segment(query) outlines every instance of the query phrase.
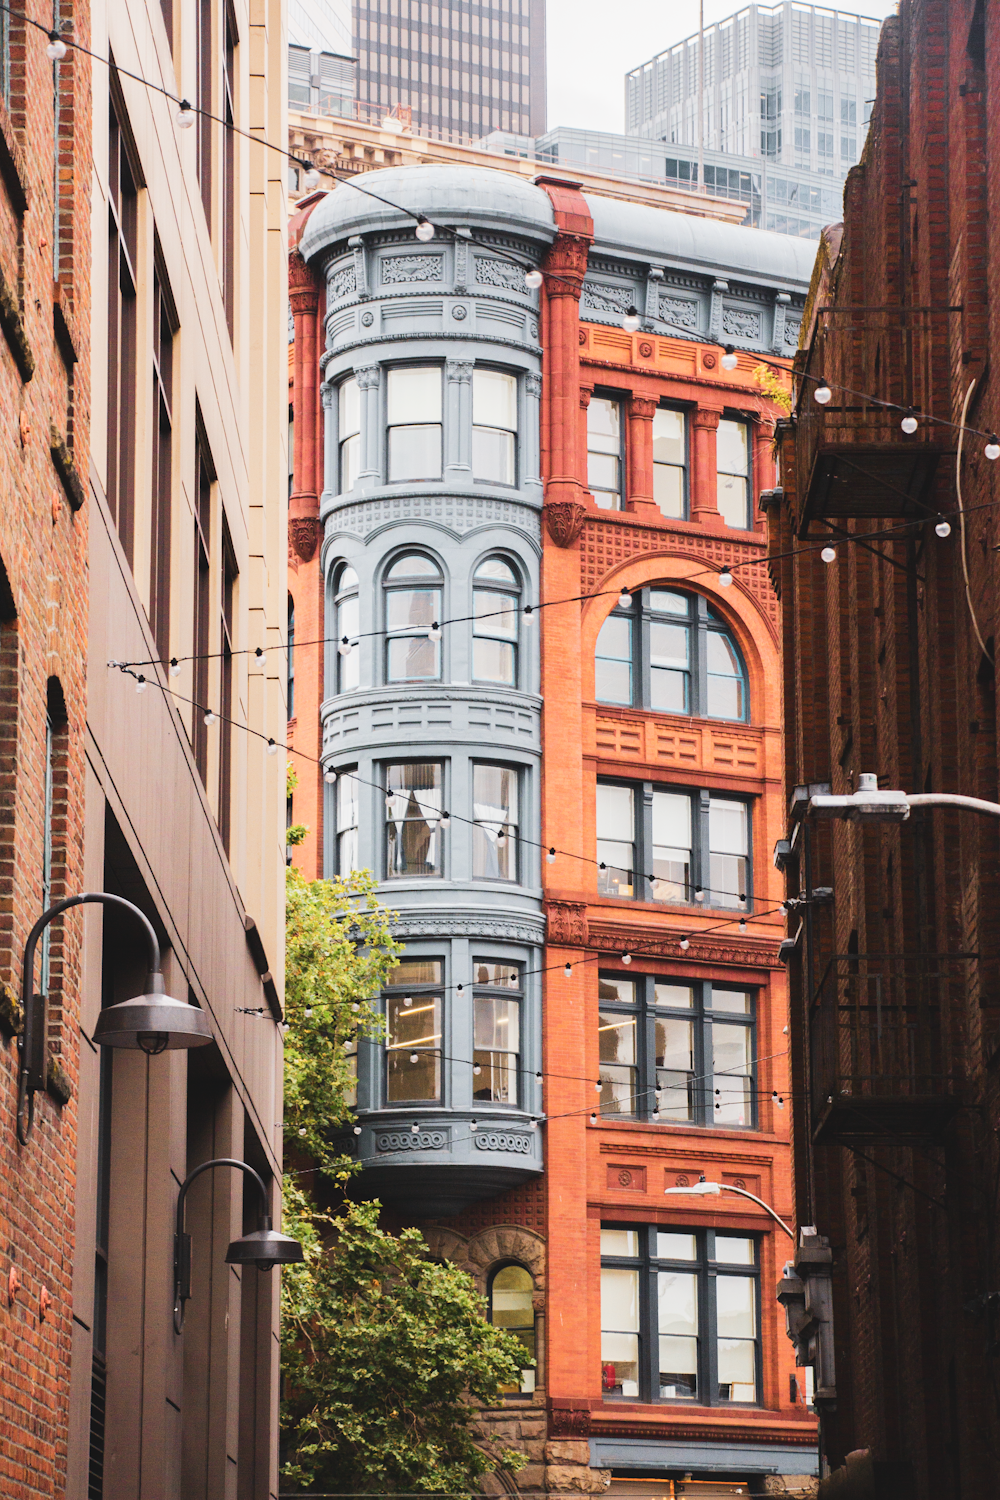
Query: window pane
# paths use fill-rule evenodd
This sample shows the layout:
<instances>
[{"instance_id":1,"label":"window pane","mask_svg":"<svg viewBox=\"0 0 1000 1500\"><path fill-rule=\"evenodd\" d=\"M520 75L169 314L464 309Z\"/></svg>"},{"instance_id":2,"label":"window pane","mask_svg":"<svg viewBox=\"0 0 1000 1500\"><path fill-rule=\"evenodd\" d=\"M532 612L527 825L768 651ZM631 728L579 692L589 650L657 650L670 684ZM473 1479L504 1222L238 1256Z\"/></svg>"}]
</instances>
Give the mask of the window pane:
<instances>
[{"instance_id":1,"label":"window pane","mask_svg":"<svg viewBox=\"0 0 1000 1500\"><path fill-rule=\"evenodd\" d=\"M724 1236L716 1233L716 1261L729 1264L744 1264L751 1265L755 1263L755 1247L753 1239Z\"/></svg>"},{"instance_id":2,"label":"window pane","mask_svg":"<svg viewBox=\"0 0 1000 1500\"><path fill-rule=\"evenodd\" d=\"M388 374L388 424L438 423L441 419L441 370L438 365L391 369Z\"/></svg>"},{"instance_id":3,"label":"window pane","mask_svg":"<svg viewBox=\"0 0 1000 1500\"><path fill-rule=\"evenodd\" d=\"M697 1392L698 1283L696 1275L669 1271L658 1272L659 1384L661 1396L691 1399Z\"/></svg>"},{"instance_id":4,"label":"window pane","mask_svg":"<svg viewBox=\"0 0 1000 1500\"><path fill-rule=\"evenodd\" d=\"M654 900L688 900L690 891L691 833L691 799L685 795L654 791L652 813L653 837L653 871L652 894Z\"/></svg>"},{"instance_id":5,"label":"window pane","mask_svg":"<svg viewBox=\"0 0 1000 1500\"><path fill-rule=\"evenodd\" d=\"M601 1254L605 1256L634 1257L638 1255L638 1231L623 1229L611 1229L601 1228Z\"/></svg>"},{"instance_id":6,"label":"window pane","mask_svg":"<svg viewBox=\"0 0 1000 1500\"><path fill-rule=\"evenodd\" d=\"M746 479L738 476L730 476L719 473L717 483L717 508L726 525L739 529L748 529L750 524L748 509L748 492Z\"/></svg>"},{"instance_id":7,"label":"window pane","mask_svg":"<svg viewBox=\"0 0 1000 1500\"><path fill-rule=\"evenodd\" d=\"M441 428L437 426L390 427L389 434L389 480L396 481L441 477Z\"/></svg>"},{"instance_id":8,"label":"window pane","mask_svg":"<svg viewBox=\"0 0 1000 1500\"><path fill-rule=\"evenodd\" d=\"M679 519L686 517L684 478L684 469L654 462L653 477L653 498L663 515L668 518Z\"/></svg>"},{"instance_id":9,"label":"window pane","mask_svg":"<svg viewBox=\"0 0 1000 1500\"><path fill-rule=\"evenodd\" d=\"M727 1025L715 1023L712 1028L714 1069L714 1118L716 1124L744 1127L751 1124L751 1029L744 1025Z\"/></svg>"},{"instance_id":10,"label":"window pane","mask_svg":"<svg viewBox=\"0 0 1000 1500\"><path fill-rule=\"evenodd\" d=\"M690 712L689 674L689 631L687 627L652 621L650 627L651 704L654 709L682 713Z\"/></svg>"},{"instance_id":11,"label":"window pane","mask_svg":"<svg viewBox=\"0 0 1000 1500\"><path fill-rule=\"evenodd\" d=\"M356 647L359 634L359 601L356 595L341 600L337 607L337 636L340 641L345 635L355 648L345 657L337 655L336 660L340 692L346 692L358 688L360 673L360 654Z\"/></svg>"},{"instance_id":12,"label":"window pane","mask_svg":"<svg viewBox=\"0 0 1000 1500\"><path fill-rule=\"evenodd\" d=\"M475 632L479 634L513 640L517 639L517 596L476 587L474 595Z\"/></svg>"},{"instance_id":13,"label":"window pane","mask_svg":"<svg viewBox=\"0 0 1000 1500\"><path fill-rule=\"evenodd\" d=\"M354 827L337 835L337 863L338 873L342 876L346 876L359 868L358 828Z\"/></svg>"},{"instance_id":14,"label":"window pane","mask_svg":"<svg viewBox=\"0 0 1000 1500\"><path fill-rule=\"evenodd\" d=\"M473 475L475 479L510 485L515 483L515 439L512 433L484 427L474 427L472 437L472 459Z\"/></svg>"},{"instance_id":15,"label":"window pane","mask_svg":"<svg viewBox=\"0 0 1000 1500\"><path fill-rule=\"evenodd\" d=\"M655 411L653 422L653 454L654 462L660 464L683 465L685 461L685 419L683 412L660 408Z\"/></svg>"},{"instance_id":16,"label":"window pane","mask_svg":"<svg viewBox=\"0 0 1000 1500\"><path fill-rule=\"evenodd\" d=\"M601 1085L600 1100L600 1107L602 1114L612 1115L616 1114L629 1115L636 1113L636 1070L628 1066L602 1063L599 1070L599 1077Z\"/></svg>"},{"instance_id":17,"label":"window pane","mask_svg":"<svg viewBox=\"0 0 1000 1500\"><path fill-rule=\"evenodd\" d=\"M751 995L745 991L732 991L722 989L713 985L711 995L711 1007L713 1011L723 1011L747 1015L751 1014Z\"/></svg>"},{"instance_id":18,"label":"window pane","mask_svg":"<svg viewBox=\"0 0 1000 1500\"><path fill-rule=\"evenodd\" d=\"M356 379L352 377L341 382L338 392L339 398L339 434L341 441L360 431L360 394Z\"/></svg>"},{"instance_id":19,"label":"window pane","mask_svg":"<svg viewBox=\"0 0 1000 1500\"><path fill-rule=\"evenodd\" d=\"M697 1259L697 1240L694 1234L658 1231L656 1256L664 1259L693 1261Z\"/></svg>"},{"instance_id":20,"label":"window pane","mask_svg":"<svg viewBox=\"0 0 1000 1500\"><path fill-rule=\"evenodd\" d=\"M337 582L337 590L338 594L350 589L357 589L359 582L358 576L355 570L349 565L345 565L341 570Z\"/></svg>"},{"instance_id":21,"label":"window pane","mask_svg":"<svg viewBox=\"0 0 1000 1500\"><path fill-rule=\"evenodd\" d=\"M694 1399L697 1395L697 1339L693 1337L661 1336L659 1340L659 1396L665 1399Z\"/></svg>"},{"instance_id":22,"label":"window pane","mask_svg":"<svg viewBox=\"0 0 1000 1500\"><path fill-rule=\"evenodd\" d=\"M476 984L515 990L520 989L520 971L516 965L487 961L476 958L474 962Z\"/></svg>"},{"instance_id":23,"label":"window pane","mask_svg":"<svg viewBox=\"0 0 1000 1500\"><path fill-rule=\"evenodd\" d=\"M393 563L386 576L388 580L415 577L438 577L440 573L438 566L429 558L421 554L408 554L399 558Z\"/></svg>"},{"instance_id":24,"label":"window pane","mask_svg":"<svg viewBox=\"0 0 1000 1500\"><path fill-rule=\"evenodd\" d=\"M601 1343L602 1377L602 1391L608 1395L619 1395L625 1397L637 1397L639 1393L638 1376L638 1335L602 1332Z\"/></svg>"},{"instance_id":25,"label":"window pane","mask_svg":"<svg viewBox=\"0 0 1000 1500\"><path fill-rule=\"evenodd\" d=\"M441 603L441 590L430 589L391 589L386 595L386 627L389 632L415 627L429 628L435 619L440 619Z\"/></svg>"},{"instance_id":26,"label":"window pane","mask_svg":"<svg viewBox=\"0 0 1000 1500\"><path fill-rule=\"evenodd\" d=\"M390 682L439 678L440 671L439 643L423 638L405 638L392 640L387 643L387 677Z\"/></svg>"},{"instance_id":27,"label":"window pane","mask_svg":"<svg viewBox=\"0 0 1000 1500\"><path fill-rule=\"evenodd\" d=\"M690 608L688 596L664 590L652 590L650 594L650 609L656 612L673 614L688 617Z\"/></svg>"},{"instance_id":28,"label":"window pane","mask_svg":"<svg viewBox=\"0 0 1000 1500\"><path fill-rule=\"evenodd\" d=\"M592 397L587 410L588 449L618 454L620 450L620 405L619 401L598 397Z\"/></svg>"},{"instance_id":29,"label":"window pane","mask_svg":"<svg viewBox=\"0 0 1000 1500\"><path fill-rule=\"evenodd\" d=\"M390 1102L438 1099L440 1092L440 1054L438 1050L441 1038L441 1001L439 997L421 996L406 1008L403 996L393 995L387 1001L387 1097Z\"/></svg>"},{"instance_id":30,"label":"window pane","mask_svg":"<svg viewBox=\"0 0 1000 1500\"><path fill-rule=\"evenodd\" d=\"M619 489L619 457L608 454L591 452L588 456L588 487L592 490L610 491L617 493Z\"/></svg>"},{"instance_id":31,"label":"window pane","mask_svg":"<svg viewBox=\"0 0 1000 1500\"><path fill-rule=\"evenodd\" d=\"M634 1064L636 1056L636 1018L632 1016L625 1016L609 1012L600 1012L599 1017L599 1058L602 1063L613 1063Z\"/></svg>"},{"instance_id":32,"label":"window pane","mask_svg":"<svg viewBox=\"0 0 1000 1500\"><path fill-rule=\"evenodd\" d=\"M616 1001L629 1004L635 1003L635 986L633 981L603 975L599 977L598 988L599 999L605 1001Z\"/></svg>"},{"instance_id":33,"label":"window pane","mask_svg":"<svg viewBox=\"0 0 1000 1500\"><path fill-rule=\"evenodd\" d=\"M473 421L476 425L507 429L512 432L517 430L517 377L497 371L475 369L473 373Z\"/></svg>"},{"instance_id":34,"label":"window pane","mask_svg":"<svg viewBox=\"0 0 1000 1500\"><path fill-rule=\"evenodd\" d=\"M689 986L676 985L657 981L654 986L655 996L655 1005L664 1007L690 1009L694 1004L693 989Z\"/></svg>"},{"instance_id":35,"label":"window pane","mask_svg":"<svg viewBox=\"0 0 1000 1500\"><path fill-rule=\"evenodd\" d=\"M386 809L387 842L386 877L440 875L442 835L437 821L442 807L442 767L437 763L387 767L388 794Z\"/></svg>"},{"instance_id":36,"label":"window pane","mask_svg":"<svg viewBox=\"0 0 1000 1500\"><path fill-rule=\"evenodd\" d=\"M388 982L395 987L407 985L417 986L427 984L440 984L443 979L443 964L441 960L429 959L413 959L403 958L393 967L388 977Z\"/></svg>"},{"instance_id":37,"label":"window pane","mask_svg":"<svg viewBox=\"0 0 1000 1500\"><path fill-rule=\"evenodd\" d=\"M632 621L612 614L603 623L597 640L595 654L595 690L597 700L601 702L631 705L632 699Z\"/></svg>"},{"instance_id":38,"label":"window pane","mask_svg":"<svg viewBox=\"0 0 1000 1500\"><path fill-rule=\"evenodd\" d=\"M692 1118L694 1109L693 1080L695 1070L694 1057L694 1029L693 1022L657 1016L654 1023L655 1044L656 1087L662 1090L659 1105L660 1112L670 1122Z\"/></svg>"},{"instance_id":39,"label":"window pane","mask_svg":"<svg viewBox=\"0 0 1000 1500\"><path fill-rule=\"evenodd\" d=\"M495 996L476 995L474 1003L474 1067L481 1070L473 1076L473 1095L476 1100L516 1104L518 1096L519 1002Z\"/></svg>"},{"instance_id":40,"label":"window pane","mask_svg":"<svg viewBox=\"0 0 1000 1500\"><path fill-rule=\"evenodd\" d=\"M516 587L518 581L511 567L502 559L493 557L485 560L477 568L474 576L476 580L484 579L500 581Z\"/></svg>"},{"instance_id":41,"label":"window pane","mask_svg":"<svg viewBox=\"0 0 1000 1500\"><path fill-rule=\"evenodd\" d=\"M748 473L748 429L745 423L728 419L721 419L717 432L717 469L720 474L741 475L745 477Z\"/></svg>"},{"instance_id":42,"label":"window pane","mask_svg":"<svg viewBox=\"0 0 1000 1500\"><path fill-rule=\"evenodd\" d=\"M599 839L608 839L631 843L634 837L633 788L597 782L597 835Z\"/></svg>"},{"instance_id":43,"label":"window pane","mask_svg":"<svg viewBox=\"0 0 1000 1500\"><path fill-rule=\"evenodd\" d=\"M602 1272L602 1327L613 1331L639 1331L639 1301L638 1296L639 1274L637 1270L603 1267Z\"/></svg>"},{"instance_id":44,"label":"window pane","mask_svg":"<svg viewBox=\"0 0 1000 1500\"><path fill-rule=\"evenodd\" d=\"M718 1345L719 1401L756 1402L756 1341L719 1338Z\"/></svg>"},{"instance_id":45,"label":"window pane","mask_svg":"<svg viewBox=\"0 0 1000 1500\"><path fill-rule=\"evenodd\" d=\"M728 720L743 720L746 716L743 683L741 679L716 676L709 673L707 681L706 717Z\"/></svg>"},{"instance_id":46,"label":"window pane","mask_svg":"<svg viewBox=\"0 0 1000 1500\"><path fill-rule=\"evenodd\" d=\"M715 905L738 907L745 904L748 869L748 809L745 804L712 797L710 802L709 837L711 855L710 878L710 901Z\"/></svg>"},{"instance_id":47,"label":"window pane","mask_svg":"<svg viewBox=\"0 0 1000 1500\"><path fill-rule=\"evenodd\" d=\"M506 685L513 685L515 680L515 649L513 645L489 639L476 638L474 642L473 655L473 679L478 682L493 682Z\"/></svg>"},{"instance_id":48,"label":"window pane","mask_svg":"<svg viewBox=\"0 0 1000 1500\"><path fill-rule=\"evenodd\" d=\"M345 493L353 488L360 470L360 435L354 434L346 439L341 445L340 454L340 493Z\"/></svg>"},{"instance_id":49,"label":"window pane","mask_svg":"<svg viewBox=\"0 0 1000 1500\"><path fill-rule=\"evenodd\" d=\"M717 1319L719 1337L752 1339L756 1336L755 1280L749 1276L731 1276L719 1274L716 1279Z\"/></svg>"},{"instance_id":50,"label":"window pane","mask_svg":"<svg viewBox=\"0 0 1000 1500\"><path fill-rule=\"evenodd\" d=\"M358 783L355 777L349 774L341 774L337 784L337 825L338 831L356 827L358 823Z\"/></svg>"}]
</instances>

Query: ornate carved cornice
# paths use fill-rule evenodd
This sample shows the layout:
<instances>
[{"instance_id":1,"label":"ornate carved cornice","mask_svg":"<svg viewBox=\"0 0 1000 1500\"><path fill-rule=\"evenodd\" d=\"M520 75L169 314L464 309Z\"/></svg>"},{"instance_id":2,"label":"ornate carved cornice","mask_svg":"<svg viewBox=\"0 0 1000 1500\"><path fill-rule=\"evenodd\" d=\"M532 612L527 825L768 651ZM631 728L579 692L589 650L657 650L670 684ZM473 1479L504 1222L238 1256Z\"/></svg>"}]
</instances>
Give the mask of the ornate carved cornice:
<instances>
[{"instance_id":1,"label":"ornate carved cornice","mask_svg":"<svg viewBox=\"0 0 1000 1500\"><path fill-rule=\"evenodd\" d=\"M585 273L587 269L589 247L591 242L589 237L561 232L547 253L543 267L552 279L557 276L567 278L561 282L550 279L547 283L548 297L570 296L579 301Z\"/></svg>"},{"instance_id":2,"label":"ornate carved cornice","mask_svg":"<svg viewBox=\"0 0 1000 1500\"><path fill-rule=\"evenodd\" d=\"M561 548L569 547L578 539L587 516L587 510L583 505L572 501L562 501L547 504L543 507L549 533L554 543Z\"/></svg>"},{"instance_id":3,"label":"ornate carved cornice","mask_svg":"<svg viewBox=\"0 0 1000 1500\"><path fill-rule=\"evenodd\" d=\"M652 421L658 406L658 401L654 398L650 398L638 395L631 395L628 404L629 414L643 420Z\"/></svg>"},{"instance_id":4,"label":"ornate carved cornice","mask_svg":"<svg viewBox=\"0 0 1000 1500\"><path fill-rule=\"evenodd\" d=\"M444 911L431 915L421 912L410 915L403 909L392 924L392 931L397 937L420 938L467 937L489 939L534 945L544 941L545 923L541 914L533 918L529 913L519 917L498 917L485 912L481 915L467 912L457 915Z\"/></svg>"},{"instance_id":5,"label":"ornate carved cornice","mask_svg":"<svg viewBox=\"0 0 1000 1500\"><path fill-rule=\"evenodd\" d=\"M734 915L733 920L734 933L731 939L724 936L699 938L696 931L683 932L676 927L668 934L659 926L636 927L631 922L606 926L590 921L587 946L592 949L619 953L627 943L641 954L674 962L720 964L745 968L781 968L776 943L749 937L737 937L735 931L740 916ZM679 941L686 934L690 945L686 950L680 950Z\"/></svg>"}]
</instances>

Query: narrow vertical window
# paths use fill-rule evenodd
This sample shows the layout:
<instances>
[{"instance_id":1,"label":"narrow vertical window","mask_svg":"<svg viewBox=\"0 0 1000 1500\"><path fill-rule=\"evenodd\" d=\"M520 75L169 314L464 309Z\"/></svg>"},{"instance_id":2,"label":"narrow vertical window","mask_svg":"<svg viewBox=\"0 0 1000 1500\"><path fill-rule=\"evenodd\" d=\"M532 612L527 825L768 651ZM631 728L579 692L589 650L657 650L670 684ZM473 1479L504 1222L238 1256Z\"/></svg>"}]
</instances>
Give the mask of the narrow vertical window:
<instances>
[{"instance_id":1,"label":"narrow vertical window","mask_svg":"<svg viewBox=\"0 0 1000 1500\"><path fill-rule=\"evenodd\" d=\"M212 228L212 181L213 111L212 62L213 38L213 0L196 0L197 8L196 52L197 86L197 102L200 112L197 123L197 170L203 205L210 232Z\"/></svg>"},{"instance_id":2,"label":"narrow vertical window","mask_svg":"<svg viewBox=\"0 0 1000 1500\"><path fill-rule=\"evenodd\" d=\"M692 844L692 802L689 794L654 791L652 806L652 896L654 900L683 902L691 900L693 855Z\"/></svg>"},{"instance_id":3,"label":"narrow vertical window","mask_svg":"<svg viewBox=\"0 0 1000 1500\"><path fill-rule=\"evenodd\" d=\"M525 1267L511 1264L503 1267L494 1273L489 1283L489 1318L491 1323L519 1339L524 1347L527 1360L534 1362L536 1344L533 1299L534 1284L532 1276ZM520 1391L523 1395L534 1392L536 1384L536 1371L532 1366L522 1369L520 1386L501 1387L505 1393Z\"/></svg>"},{"instance_id":4,"label":"narrow vertical window","mask_svg":"<svg viewBox=\"0 0 1000 1500\"><path fill-rule=\"evenodd\" d=\"M747 904L749 872L748 867L749 845L749 808L744 802L714 797L710 799L709 826L711 904L716 906L743 907Z\"/></svg>"},{"instance_id":5,"label":"narrow vertical window","mask_svg":"<svg viewBox=\"0 0 1000 1500\"><path fill-rule=\"evenodd\" d=\"M516 881L518 872L518 772L513 768L476 763L473 768L473 877L477 879L496 879Z\"/></svg>"},{"instance_id":6,"label":"narrow vertical window","mask_svg":"<svg viewBox=\"0 0 1000 1500\"><path fill-rule=\"evenodd\" d=\"M443 963L440 959L404 960L394 968L386 995L387 1040L386 1045L386 1103L435 1101L441 1098L442 987Z\"/></svg>"},{"instance_id":7,"label":"narrow vertical window","mask_svg":"<svg viewBox=\"0 0 1000 1500\"><path fill-rule=\"evenodd\" d=\"M230 853L232 780L232 756L234 689L234 663L233 659L235 623L234 614L236 584L238 569L228 527L223 517L222 573L222 593L220 619L221 662L220 748L218 822L224 848Z\"/></svg>"},{"instance_id":8,"label":"narrow vertical window","mask_svg":"<svg viewBox=\"0 0 1000 1500\"><path fill-rule=\"evenodd\" d=\"M668 408L658 408L653 417L653 497L665 517L682 519L687 517L687 465L686 420L683 412Z\"/></svg>"},{"instance_id":9,"label":"narrow vertical window","mask_svg":"<svg viewBox=\"0 0 1000 1500\"><path fill-rule=\"evenodd\" d=\"M176 328L171 306L161 273L158 269L154 274L153 297L153 406L151 488L150 622L159 658L165 662L170 657L170 609L173 457L172 438L173 345Z\"/></svg>"},{"instance_id":10,"label":"narrow vertical window","mask_svg":"<svg viewBox=\"0 0 1000 1500\"><path fill-rule=\"evenodd\" d=\"M341 382L338 388L339 438L339 488L341 495L353 490L360 470L360 393L357 381L353 376Z\"/></svg>"},{"instance_id":11,"label":"narrow vertical window","mask_svg":"<svg viewBox=\"0 0 1000 1500\"><path fill-rule=\"evenodd\" d=\"M747 529L751 526L750 509L750 456L749 427L746 422L724 418L720 421L717 433L717 502L719 513L728 526L739 529Z\"/></svg>"},{"instance_id":12,"label":"narrow vertical window","mask_svg":"<svg viewBox=\"0 0 1000 1500\"><path fill-rule=\"evenodd\" d=\"M599 633L595 651L595 695L598 702L631 706L633 702L633 620L619 607L604 622Z\"/></svg>"},{"instance_id":13,"label":"narrow vertical window","mask_svg":"<svg viewBox=\"0 0 1000 1500\"><path fill-rule=\"evenodd\" d=\"M442 371L440 365L403 367L388 372L388 475L390 482L440 478L442 461Z\"/></svg>"},{"instance_id":14,"label":"narrow vertical window","mask_svg":"<svg viewBox=\"0 0 1000 1500\"><path fill-rule=\"evenodd\" d=\"M617 510L623 509L622 466L622 439L621 400L595 396L590 401L587 412L588 486L599 508Z\"/></svg>"},{"instance_id":15,"label":"narrow vertical window","mask_svg":"<svg viewBox=\"0 0 1000 1500\"><path fill-rule=\"evenodd\" d=\"M473 474L475 479L507 485L516 483L517 378L499 371L475 369L473 373L473 419L472 452Z\"/></svg>"},{"instance_id":16,"label":"narrow vertical window","mask_svg":"<svg viewBox=\"0 0 1000 1500\"><path fill-rule=\"evenodd\" d=\"M633 1115L638 1111L637 1016L635 1012L635 985L632 981L600 976L598 990L600 1006L598 1027L599 1077L601 1086L600 1109L602 1117L610 1114Z\"/></svg>"},{"instance_id":17,"label":"narrow vertical window","mask_svg":"<svg viewBox=\"0 0 1000 1500\"><path fill-rule=\"evenodd\" d=\"M639 1394L640 1350L640 1293L638 1268L603 1265L601 1275L601 1361L602 1389L606 1397L638 1398ZM602 1256L637 1257L638 1232L633 1230L608 1230L601 1228Z\"/></svg>"},{"instance_id":18,"label":"narrow vertical window","mask_svg":"<svg viewBox=\"0 0 1000 1500\"><path fill-rule=\"evenodd\" d=\"M440 824L443 801L443 766L439 763L409 763L386 766L386 853L385 858L386 878L409 877L440 877L443 873L442 851L443 835Z\"/></svg>"},{"instance_id":19,"label":"narrow vertical window","mask_svg":"<svg viewBox=\"0 0 1000 1500\"><path fill-rule=\"evenodd\" d=\"M688 621L689 601L686 596L652 589L649 594L649 608L650 707L664 711L685 714L692 712L691 673L691 631Z\"/></svg>"},{"instance_id":20,"label":"narrow vertical window","mask_svg":"<svg viewBox=\"0 0 1000 1500\"><path fill-rule=\"evenodd\" d=\"M475 959L473 965L475 977L474 1006L473 1096L476 1100L516 1106L519 1098L519 1029L521 984L519 968L515 965Z\"/></svg>"},{"instance_id":21,"label":"narrow vertical window","mask_svg":"<svg viewBox=\"0 0 1000 1500\"><path fill-rule=\"evenodd\" d=\"M342 693L354 690L360 685L360 663L358 647L360 626L359 581L355 570L345 563L338 574L335 589L336 639L338 647L346 641L350 649L345 655L337 650L335 671L337 676L336 691Z\"/></svg>"},{"instance_id":22,"label":"narrow vertical window","mask_svg":"<svg viewBox=\"0 0 1000 1500\"><path fill-rule=\"evenodd\" d=\"M208 763L208 727L204 722L204 716L209 707L210 664L212 608L210 581L212 491L214 475L206 445L200 435L196 441L195 526L193 651L194 661L194 756L203 783L207 785Z\"/></svg>"},{"instance_id":23,"label":"narrow vertical window","mask_svg":"<svg viewBox=\"0 0 1000 1500\"><path fill-rule=\"evenodd\" d=\"M137 257L138 198L135 178L130 165L123 132L113 99L109 104L109 176L108 183L109 233L107 347L108 369L107 456L106 500L130 565L134 560L134 470L136 386Z\"/></svg>"},{"instance_id":24,"label":"narrow vertical window","mask_svg":"<svg viewBox=\"0 0 1000 1500\"><path fill-rule=\"evenodd\" d=\"M353 768L339 774L336 786L337 810L336 822L337 840L337 872L342 877L346 877L359 868L359 784Z\"/></svg>"},{"instance_id":25,"label":"narrow vertical window","mask_svg":"<svg viewBox=\"0 0 1000 1500\"><path fill-rule=\"evenodd\" d=\"M438 565L422 554L408 554L396 560L386 574L385 589L386 657L386 682L400 682L438 679L441 675L441 641L430 639L429 631L442 617L442 582Z\"/></svg>"},{"instance_id":26,"label":"narrow vertical window","mask_svg":"<svg viewBox=\"0 0 1000 1500\"><path fill-rule=\"evenodd\" d=\"M628 898L633 895L633 873L635 866L635 814L633 788L598 781L596 791L597 859L599 864L598 889L600 894Z\"/></svg>"},{"instance_id":27,"label":"narrow vertical window","mask_svg":"<svg viewBox=\"0 0 1000 1500\"><path fill-rule=\"evenodd\" d=\"M234 338L235 300L235 272L237 237L236 225L237 203L236 183L235 84L236 42L235 21L228 3L224 15L224 46L222 52L222 112L225 123L222 146L222 166L223 178L221 198L222 226L223 289L230 339Z\"/></svg>"},{"instance_id":28,"label":"narrow vertical window","mask_svg":"<svg viewBox=\"0 0 1000 1500\"><path fill-rule=\"evenodd\" d=\"M517 684L518 615L520 587L512 568L501 558L489 558L479 565L474 575L473 680L513 686Z\"/></svg>"},{"instance_id":29,"label":"narrow vertical window","mask_svg":"<svg viewBox=\"0 0 1000 1500\"><path fill-rule=\"evenodd\" d=\"M295 684L295 608L293 599L289 595L287 607L287 717L289 721L295 717L295 700L294 696Z\"/></svg>"}]
</instances>

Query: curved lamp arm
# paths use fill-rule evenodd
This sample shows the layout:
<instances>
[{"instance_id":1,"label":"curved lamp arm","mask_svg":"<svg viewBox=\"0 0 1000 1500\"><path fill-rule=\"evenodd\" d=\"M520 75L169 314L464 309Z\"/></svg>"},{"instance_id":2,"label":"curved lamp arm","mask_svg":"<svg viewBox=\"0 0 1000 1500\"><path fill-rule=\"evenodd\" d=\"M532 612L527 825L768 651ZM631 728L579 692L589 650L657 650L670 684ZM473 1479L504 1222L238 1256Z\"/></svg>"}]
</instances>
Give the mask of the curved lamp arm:
<instances>
[{"instance_id":1,"label":"curved lamp arm","mask_svg":"<svg viewBox=\"0 0 1000 1500\"><path fill-rule=\"evenodd\" d=\"M226 1166L238 1169L254 1180L259 1190L261 1201L260 1219L270 1226L269 1205L265 1183L259 1173L248 1164L237 1159L221 1158L202 1163L189 1173L182 1184L177 1198L174 1259L174 1287L175 1295L173 1317L175 1333L181 1334L184 1323L184 1305L191 1295L191 1236L184 1231L184 1207L187 1193L194 1180L207 1170L222 1166Z\"/></svg>"},{"instance_id":2,"label":"curved lamp arm","mask_svg":"<svg viewBox=\"0 0 1000 1500\"><path fill-rule=\"evenodd\" d=\"M795 1231L789 1227L776 1211L763 1200L747 1190L728 1184L721 1184L722 1190L739 1194L754 1201L770 1215L786 1234L795 1241Z\"/></svg>"},{"instance_id":3,"label":"curved lamp arm","mask_svg":"<svg viewBox=\"0 0 1000 1500\"><path fill-rule=\"evenodd\" d=\"M703 1175L699 1182L689 1187L672 1187L664 1190L664 1195L682 1195L699 1197L717 1195L724 1191L741 1195L753 1201L765 1210L789 1237L795 1240L795 1233L776 1212L773 1208L762 1199L745 1189L729 1184L724 1184L707 1181Z\"/></svg>"},{"instance_id":4,"label":"curved lamp arm","mask_svg":"<svg viewBox=\"0 0 1000 1500\"><path fill-rule=\"evenodd\" d=\"M18 1100L16 1118L17 1137L22 1147L28 1144L33 1126L33 1094L46 1088L47 997L34 995L34 963L38 940L47 926L64 911L77 905L97 903L118 906L136 917L145 929L148 947L150 974L159 974L161 959L159 943L154 928L140 908L124 898L105 892L92 892L66 897L48 908L35 923L26 941L22 968L21 1003L23 1022L19 1045L20 1063Z\"/></svg>"}]
</instances>

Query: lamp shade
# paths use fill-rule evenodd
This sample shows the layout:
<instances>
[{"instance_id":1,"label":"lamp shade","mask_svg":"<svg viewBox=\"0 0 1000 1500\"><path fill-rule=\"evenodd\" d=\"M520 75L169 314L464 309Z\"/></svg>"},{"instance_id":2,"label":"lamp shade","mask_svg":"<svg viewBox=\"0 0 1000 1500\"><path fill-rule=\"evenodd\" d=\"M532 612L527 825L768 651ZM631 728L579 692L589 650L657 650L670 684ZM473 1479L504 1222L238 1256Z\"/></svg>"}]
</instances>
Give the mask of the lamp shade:
<instances>
[{"instance_id":1,"label":"lamp shade","mask_svg":"<svg viewBox=\"0 0 1000 1500\"><path fill-rule=\"evenodd\" d=\"M260 1216L256 1230L241 1237L230 1244L225 1259L228 1264L256 1264L260 1270L268 1271L277 1265L302 1262L304 1258L301 1242L272 1229L270 1217Z\"/></svg>"},{"instance_id":2,"label":"lamp shade","mask_svg":"<svg viewBox=\"0 0 1000 1500\"><path fill-rule=\"evenodd\" d=\"M101 1011L93 1037L95 1044L144 1051L151 1056L166 1050L197 1047L211 1043L213 1037L207 1018L200 1008L175 999L163 993L162 974L151 973L147 980L147 993L106 1007Z\"/></svg>"}]
</instances>

